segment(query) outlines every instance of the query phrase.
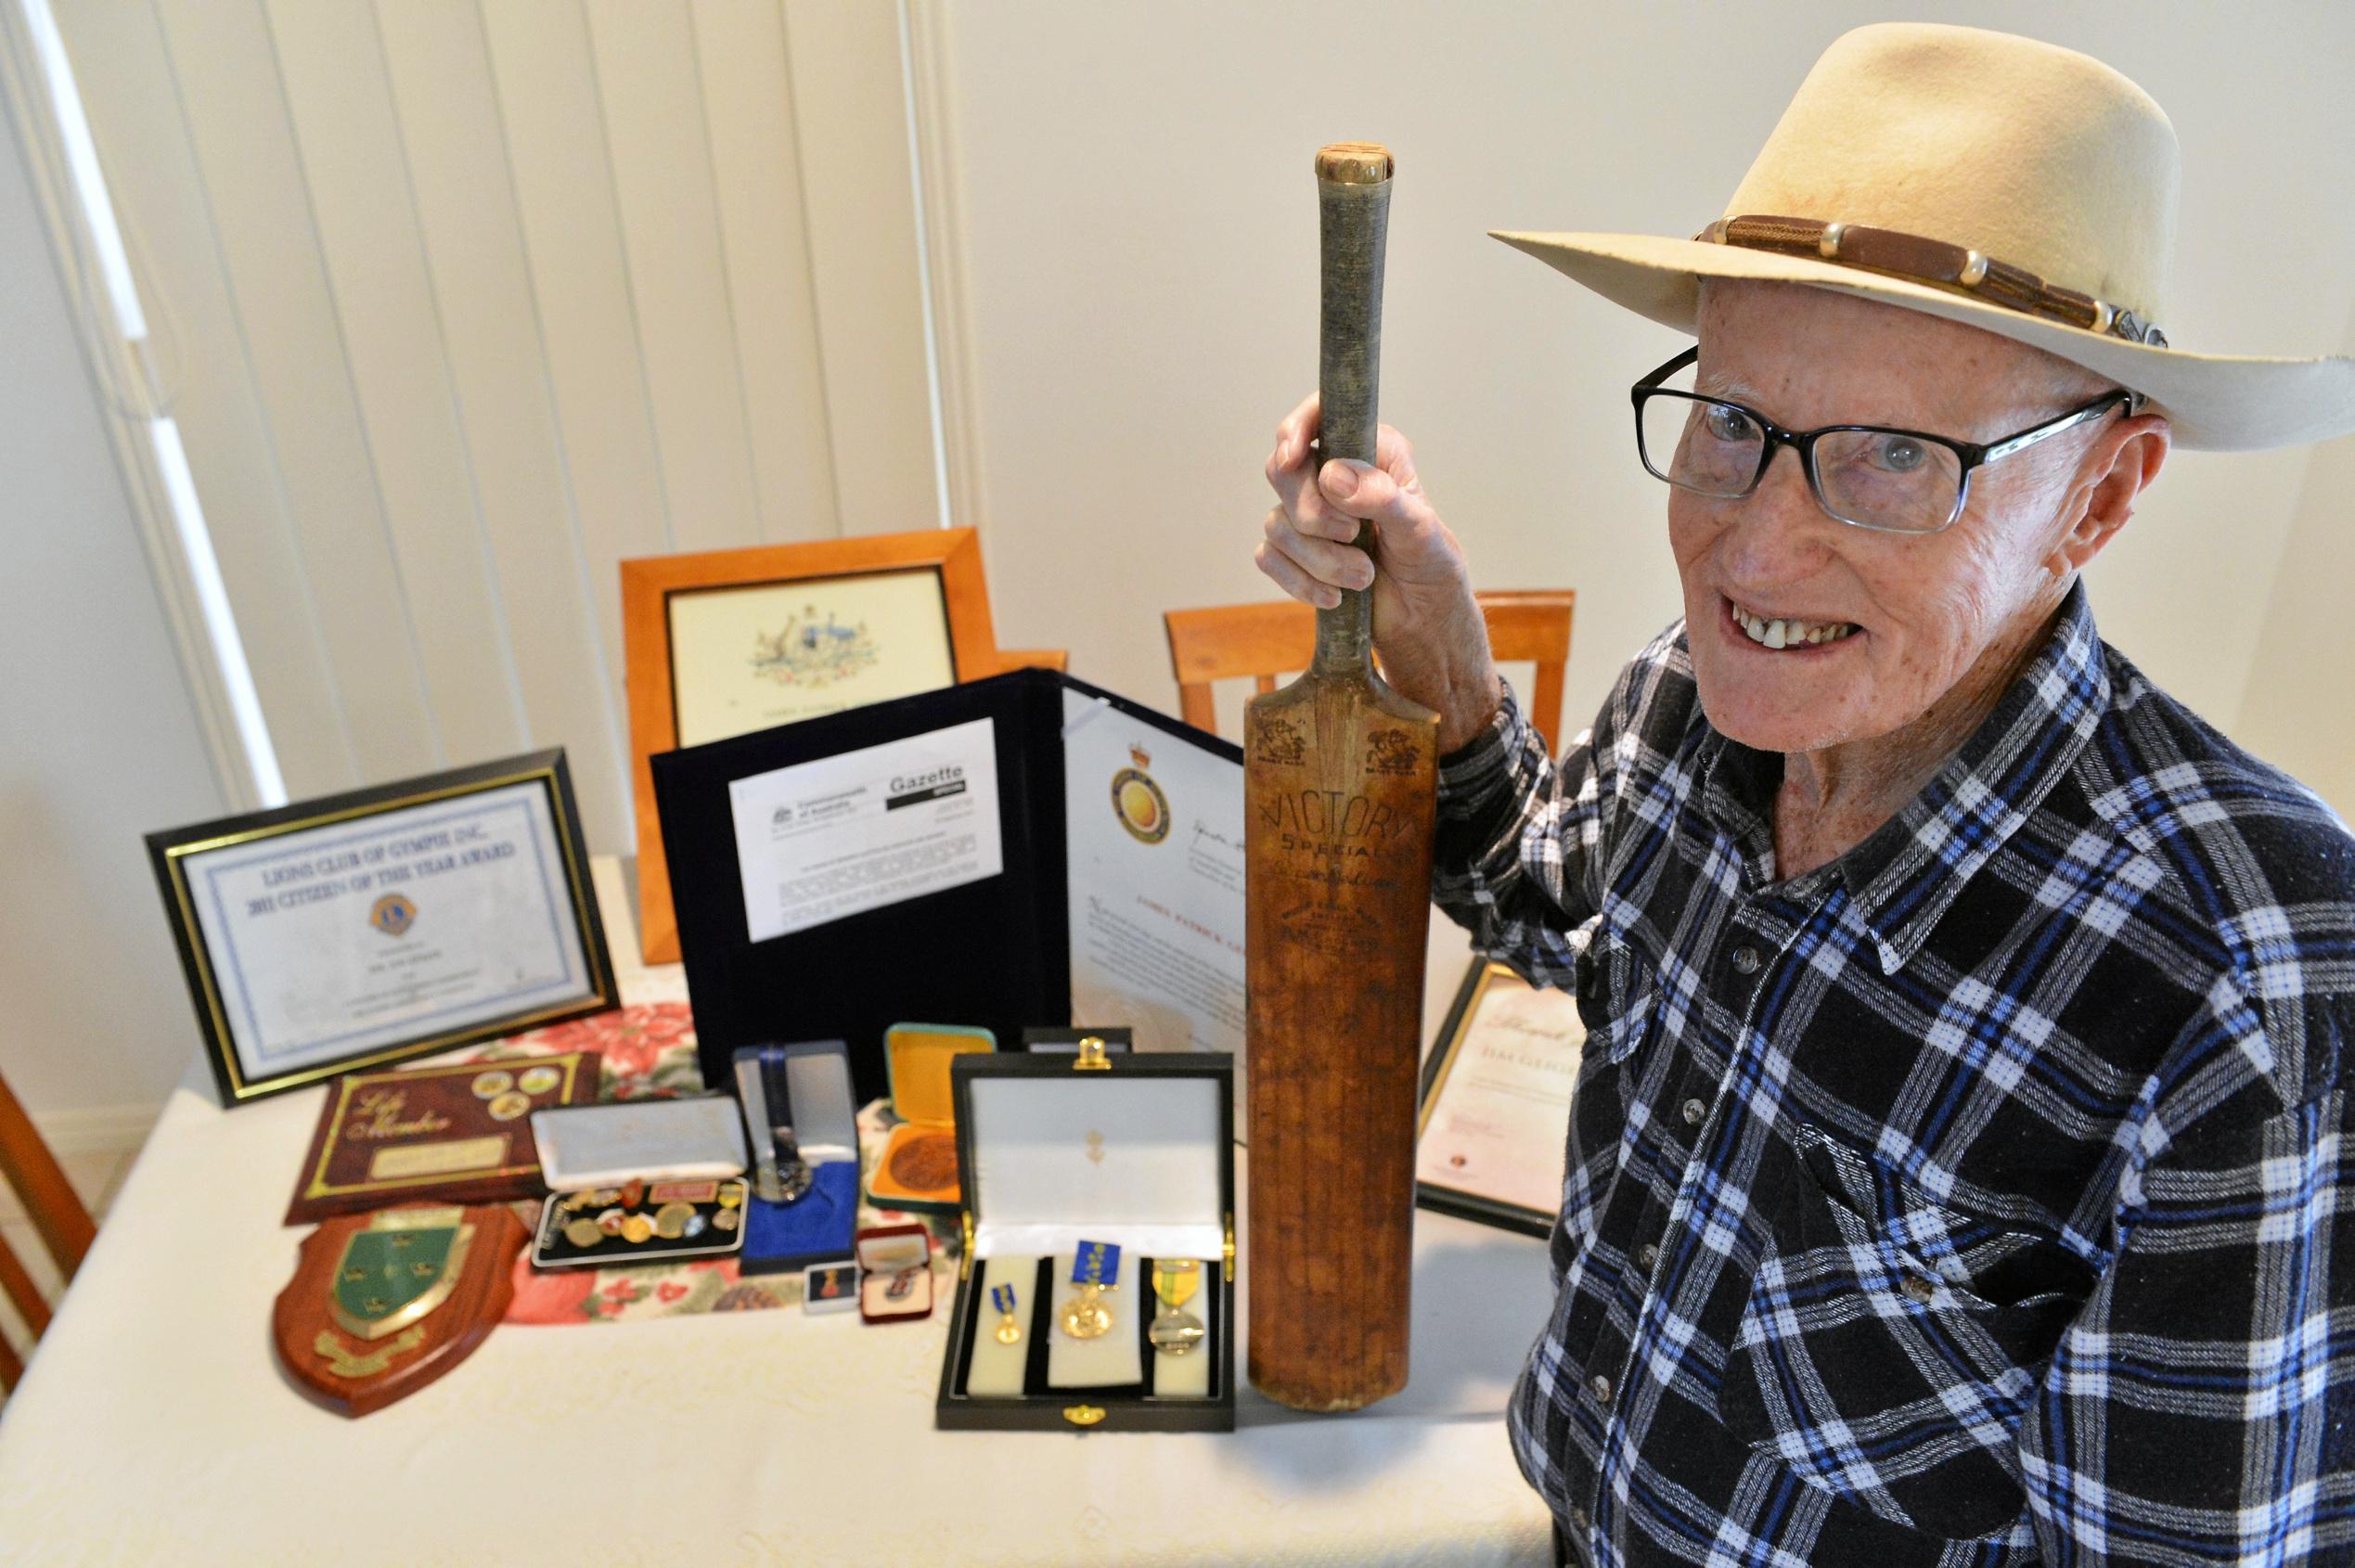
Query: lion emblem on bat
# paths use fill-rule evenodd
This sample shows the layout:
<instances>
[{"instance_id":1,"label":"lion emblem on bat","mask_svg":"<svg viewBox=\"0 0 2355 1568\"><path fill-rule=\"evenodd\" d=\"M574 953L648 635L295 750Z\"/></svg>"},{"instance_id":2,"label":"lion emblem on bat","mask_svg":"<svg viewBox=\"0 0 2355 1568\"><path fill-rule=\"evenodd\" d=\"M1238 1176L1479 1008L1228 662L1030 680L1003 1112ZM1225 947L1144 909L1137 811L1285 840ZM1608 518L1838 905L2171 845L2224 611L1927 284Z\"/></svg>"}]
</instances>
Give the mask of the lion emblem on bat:
<instances>
[{"instance_id":1,"label":"lion emblem on bat","mask_svg":"<svg viewBox=\"0 0 2355 1568\"><path fill-rule=\"evenodd\" d=\"M1306 760L1306 743L1297 726L1287 719L1271 717L1263 721L1258 728L1255 742L1255 757L1260 763L1292 766L1301 765Z\"/></svg>"},{"instance_id":2,"label":"lion emblem on bat","mask_svg":"<svg viewBox=\"0 0 2355 1568\"><path fill-rule=\"evenodd\" d=\"M1416 768L1416 752L1411 737L1405 730L1387 729L1375 732L1369 739L1365 766L1369 772L1388 775L1411 775Z\"/></svg>"}]
</instances>

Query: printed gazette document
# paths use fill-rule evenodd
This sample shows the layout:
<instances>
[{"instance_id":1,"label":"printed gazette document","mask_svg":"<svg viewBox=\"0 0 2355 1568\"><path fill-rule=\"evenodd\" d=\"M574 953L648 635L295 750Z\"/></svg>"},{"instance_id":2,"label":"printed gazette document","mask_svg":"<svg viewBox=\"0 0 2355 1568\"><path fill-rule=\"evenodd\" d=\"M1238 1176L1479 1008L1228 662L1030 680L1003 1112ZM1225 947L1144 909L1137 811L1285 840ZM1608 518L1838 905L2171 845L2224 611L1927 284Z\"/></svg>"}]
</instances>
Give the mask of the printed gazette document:
<instances>
[{"instance_id":1,"label":"printed gazette document","mask_svg":"<svg viewBox=\"0 0 2355 1568\"><path fill-rule=\"evenodd\" d=\"M756 943L997 875L1004 870L994 721L984 717L924 734L737 778L728 786L750 941Z\"/></svg>"}]
</instances>

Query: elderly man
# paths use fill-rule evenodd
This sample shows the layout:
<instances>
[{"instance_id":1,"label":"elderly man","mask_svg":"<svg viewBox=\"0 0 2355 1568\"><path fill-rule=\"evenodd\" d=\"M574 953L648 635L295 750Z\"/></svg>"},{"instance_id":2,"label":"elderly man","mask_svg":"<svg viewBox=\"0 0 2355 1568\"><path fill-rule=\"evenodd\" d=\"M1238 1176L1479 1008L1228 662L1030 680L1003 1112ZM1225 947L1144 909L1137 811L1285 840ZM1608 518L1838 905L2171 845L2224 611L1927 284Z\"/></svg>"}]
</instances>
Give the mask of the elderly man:
<instances>
[{"instance_id":1,"label":"elderly man","mask_svg":"<svg viewBox=\"0 0 2355 1568\"><path fill-rule=\"evenodd\" d=\"M1419 484L1407 442L1385 429L1377 467L1318 461L1313 398L1280 428L1261 568L1310 604L1371 584L1378 646L1392 684L1442 715L1437 900L1488 953L1576 994L1588 1026L1551 1254L1558 1298L1514 1392L1509 1423L1520 1465L1554 1510L1563 1550L1594 1562L2281 1562L2355 1552L2355 1164L2342 1054L2355 1026L2355 839L2312 793L2233 746L2098 639L2080 573L2123 527L2175 442L2245 448L2355 427L2349 365L2184 355L2153 328L2174 196L2172 132L2139 88L2083 55L1975 30L1888 25L1848 34L1825 54L1720 221L1693 241L1582 235L1506 237L1611 298L1696 331L1698 345L1635 384L1640 459L1664 482L1684 615L1627 664L1590 728L1551 761L1491 662L1462 552Z\"/></svg>"}]
</instances>

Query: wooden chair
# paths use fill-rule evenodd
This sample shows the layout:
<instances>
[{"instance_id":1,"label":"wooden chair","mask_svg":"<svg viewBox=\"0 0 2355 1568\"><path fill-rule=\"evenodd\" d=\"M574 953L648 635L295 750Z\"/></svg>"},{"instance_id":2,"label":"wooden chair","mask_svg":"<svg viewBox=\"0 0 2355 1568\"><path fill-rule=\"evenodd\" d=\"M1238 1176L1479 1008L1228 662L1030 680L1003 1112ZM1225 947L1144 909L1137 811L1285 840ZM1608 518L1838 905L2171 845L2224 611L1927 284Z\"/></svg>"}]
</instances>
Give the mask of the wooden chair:
<instances>
[{"instance_id":1,"label":"wooden chair","mask_svg":"<svg viewBox=\"0 0 2355 1568\"><path fill-rule=\"evenodd\" d=\"M1068 650L1060 649L1000 649L998 652L1002 673L1021 668L1039 668L1061 672L1068 671Z\"/></svg>"},{"instance_id":2,"label":"wooden chair","mask_svg":"<svg viewBox=\"0 0 2355 1568\"><path fill-rule=\"evenodd\" d=\"M0 1176L20 1200L62 1279L71 1282L95 1237L95 1223L6 1081L0 1078ZM50 1310L22 1263L0 1235L0 1285L36 1343L49 1323ZM23 1360L5 1341L0 1341L0 1394L13 1389L23 1373Z\"/></svg>"},{"instance_id":3,"label":"wooden chair","mask_svg":"<svg viewBox=\"0 0 2355 1568\"><path fill-rule=\"evenodd\" d=\"M1185 721L1216 734L1212 683L1224 678L1254 676L1259 693L1276 690L1277 675L1305 669L1314 650L1314 610L1304 603L1289 600L1167 611L1164 618ZM1575 601L1570 590L1483 592L1477 595L1497 663L1535 662L1536 679L1525 711L1552 753L1556 750Z\"/></svg>"}]
</instances>

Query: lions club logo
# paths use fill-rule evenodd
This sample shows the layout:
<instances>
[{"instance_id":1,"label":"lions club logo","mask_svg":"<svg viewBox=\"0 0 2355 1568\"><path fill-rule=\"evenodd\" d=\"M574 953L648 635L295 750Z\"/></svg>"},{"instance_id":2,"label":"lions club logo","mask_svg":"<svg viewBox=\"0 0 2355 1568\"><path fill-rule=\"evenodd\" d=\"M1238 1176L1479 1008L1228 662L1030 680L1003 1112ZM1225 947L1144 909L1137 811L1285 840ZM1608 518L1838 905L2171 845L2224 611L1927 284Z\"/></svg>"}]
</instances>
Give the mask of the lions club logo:
<instances>
[{"instance_id":1,"label":"lions club logo","mask_svg":"<svg viewBox=\"0 0 2355 1568\"><path fill-rule=\"evenodd\" d=\"M1131 745L1130 753L1134 766L1120 768L1111 779L1111 794L1114 810L1126 829L1141 842L1155 843L1166 838L1170 826L1169 803L1160 787L1143 769L1151 763L1150 753L1140 746Z\"/></svg>"},{"instance_id":2,"label":"lions club logo","mask_svg":"<svg viewBox=\"0 0 2355 1568\"><path fill-rule=\"evenodd\" d=\"M369 911L368 923L385 935L398 937L405 933L417 919L418 909L405 894L390 893L377 899Z\"/></svg>"}]
</instances>

